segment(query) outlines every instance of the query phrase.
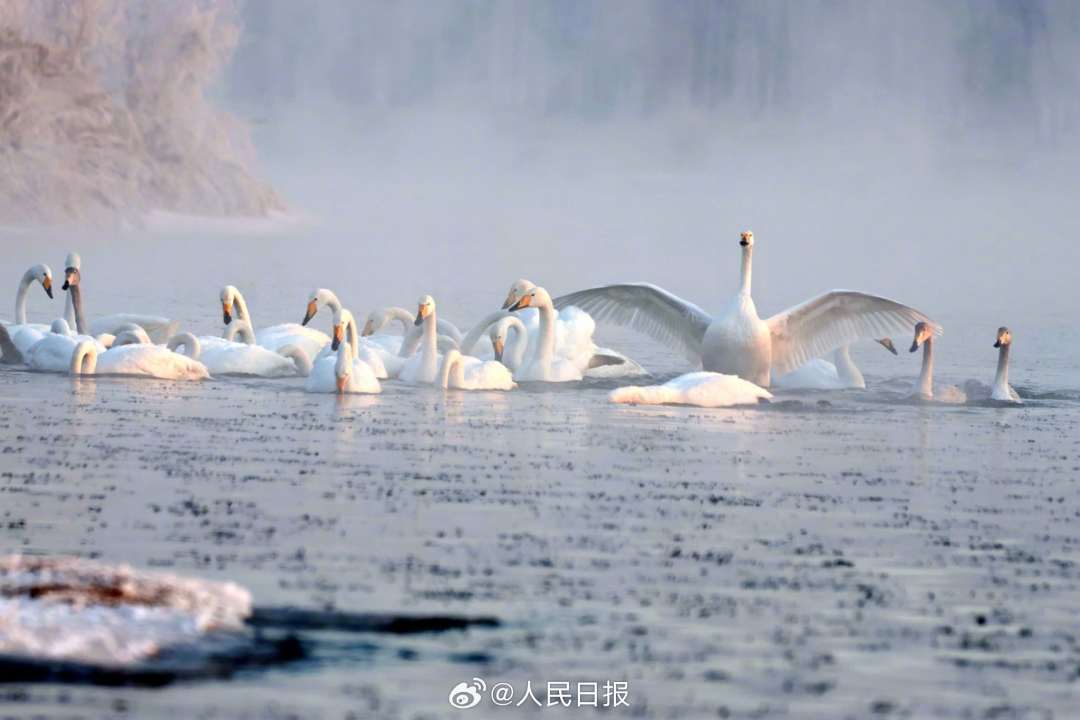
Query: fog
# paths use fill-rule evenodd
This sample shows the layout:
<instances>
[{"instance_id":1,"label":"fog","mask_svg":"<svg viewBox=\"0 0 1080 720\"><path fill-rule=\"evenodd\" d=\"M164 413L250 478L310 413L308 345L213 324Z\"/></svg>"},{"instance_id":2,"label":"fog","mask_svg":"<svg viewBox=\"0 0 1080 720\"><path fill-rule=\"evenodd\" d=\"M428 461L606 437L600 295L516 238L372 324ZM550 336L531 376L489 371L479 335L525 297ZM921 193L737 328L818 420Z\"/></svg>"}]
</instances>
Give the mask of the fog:
<instances>
[{"instance_id":1,"label":"fog","mask_svg":"<svg viewBox=\"0 0 1080 720\"><path fill-rule=\"evenodd\" d=\"M230 243L217 258L221 276L244 285L243 254L260 247L275 271L301 285L339 286L368 303L408 304L421 292L463 299L469 316L501 297L511 280L526 275L558 293L618 280L651 280L712 310L723 303L737 281L737 237L747 227L757 235L754 291L764 316L830 287L849 287L895 296L946 322L961 317L995 325L1061 319L1080 299L1071 275L1077 263L1076 153L1080 126L1080 5L1066 2L664 2L660 0L520 2L489 0L379 2L262 0L241 6L235 52L208 86L212 103L251 124L256 154L252 171L271 186L291 212L311 223L292 240ZM136 231L109 243L157 243ZM226 13L233 3L199 3Z\"/></svg>"}]
</instances>

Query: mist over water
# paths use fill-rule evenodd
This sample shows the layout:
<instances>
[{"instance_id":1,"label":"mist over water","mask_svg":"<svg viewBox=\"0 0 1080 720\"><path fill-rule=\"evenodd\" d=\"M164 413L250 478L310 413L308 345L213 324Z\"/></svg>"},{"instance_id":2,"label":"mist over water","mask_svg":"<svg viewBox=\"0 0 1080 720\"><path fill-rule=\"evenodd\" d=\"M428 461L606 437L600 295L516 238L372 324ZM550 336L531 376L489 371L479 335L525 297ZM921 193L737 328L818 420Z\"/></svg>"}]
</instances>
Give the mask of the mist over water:
<instances>
[{"instance_id":1,"label":"mist over water","mask_svg":"<svg viewBox=\"0 0 1080 720\"><path fill-rule=\"evenodd\" d=\"M493 296L520 274L562 291L600 282L647 278L714 310L736 283L736 233L751 227L760 240L754 288L763 312L773 312L830 287L853 287L898 297L939 315L979 313L990 324L1076 305L1077 292L1060 268L1076 266L1077 215L1071 199L1080 113L1080 8L1071 2L973 2L780 2L320 3L259 2L245 7L243 36L225 82L225 98L255 122L262 162L290 204L319 216L327 233L343 233L336 252L351 257L359 277L411 298L418 293L486 286Z\"/></svg>"}]
</instances>

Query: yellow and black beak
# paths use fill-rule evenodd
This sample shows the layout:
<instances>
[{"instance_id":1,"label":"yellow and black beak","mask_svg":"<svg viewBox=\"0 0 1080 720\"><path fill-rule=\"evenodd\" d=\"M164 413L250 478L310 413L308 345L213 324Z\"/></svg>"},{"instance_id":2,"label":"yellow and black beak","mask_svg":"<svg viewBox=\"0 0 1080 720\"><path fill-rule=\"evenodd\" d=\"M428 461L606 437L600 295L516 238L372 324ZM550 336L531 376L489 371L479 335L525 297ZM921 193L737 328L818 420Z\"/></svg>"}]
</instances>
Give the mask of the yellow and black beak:
<instances>
[{"instance_id":1,"label":"yellow and black beak","mask_svg":"<svg viewBox=\"0 0 1080 720\"><path fill-rule=\"evenodd\" d=\"M499 338L493 341L494 357L496 361L501 362L503 357L505 345L503 339Z\"/></svg>"},{"instance_id":2,"label":"yellow and black beak","mask_svg":"<svg viewBox=\"0 0 1080 720\"><path fill-rule=\"evenodd\" d=\"M514 312L531 306L531 295L526 294L519 299L515 303L509 307L503 308L511 312Z\"/></svg>"},{"instance_id":3,"label":"yellow and black beak","mask_svg":"<svg viewBox=\"0 0 1080 720\"><path fill-rule=\"evenodd\" d=\"M65 268L65 280L62 286L62 290L66 291L73 285L78 284L78 271L74 268ZM51 279L50 281L50 287L51 285Z\"/></svg>"},{"instance_id":4,"label":"yellow and black beak","mask_svg":"<svg viewBox=\"0 0 1080 720\"><path fill-rule=\"evenodd\" d=\"M52 284L51 277L47 276L43 279L42 284L44 289L50 299L53 299ZM66 291L67 285L65 282L64 288Z\"/></svg>"},{"instance_id":5,"label":"yellow and black beak","mask_svg":"<svg viewBox=\"0 0 1080 720\"><path fill-rule=\"evenodd\" d=\"M517 298L515 293L512 291L508 293L508 294L502 305L501 309L506 310L516 303L518 298Z\"/></svg>"},{"instance_id":6,"label":"yellow and black beak","mask_svg":"<svg viewBox=\"0 0 1080 720\"><path fill-rule=\"evenodd\" d=\"M317 301L313 300L307 304L305 315L301 324L305 326L316 314L318 310Z\"/></svg>"},{"instance_id":7,"label":"yellow and black beak","mask_svg":"<svg viewBox=\"0 0 1080 720\"><path fill-rule=\"evenodd\" d=\"M231 322L232 318L231 312L232 308L231 303L222 303L223 315L223 322L227 325Z\"/></svg>"},{"instance_id":8,"label":"yellow and black beak","mask_svg":"<svg viewBox=\"0 0 1080 720\"><path fill-rule=\"evenodd\" d=\"M898 355L898 352L891 338L885 337L887 338L877 339L876 341L888 350L894 355Z\"/></svg>"},{"instance_id":9,"label":"yellow and black beak","mask_svg":"<svg viewBox=\"0 0 1080 720\"><path fill-rule=\"evenodd\" d=\"M336 324L333 329L333 334L331 346L331 350L337 351L344 338L344 324Z\"/></svg>"},{"instance_id":10,"label":"yellow and black beak","mask_svg":"<svg viewBox=\"0 0 1080 720\"><path fill-rule=\"evenodd\" d=\"M917 351L920 345L918 335L913 340L913 342L910 348L910 352L913 353Z\"/></svg>"},{"instance_id":11,"label":"yellow and black beak","mask_svg":"<svg viewBox=\"0 0 1080 720\"><path fill-rule=\"evenodd\" d=\"M1000 348L1002 344L1000 338L997 338L993 346L995 349Z\"/></svg>"},{"instance_id":12,"label":"yellow and black beak","mask_svg":"<svg viewBox=\"0 0 1080 720\"><path fill-rule=\"evenodd\" d=\"M417 314L414 322L414 326L420 326L429 313L429 310L427 309L427 305L419 305Z\"/></svg>"}]
</instances>

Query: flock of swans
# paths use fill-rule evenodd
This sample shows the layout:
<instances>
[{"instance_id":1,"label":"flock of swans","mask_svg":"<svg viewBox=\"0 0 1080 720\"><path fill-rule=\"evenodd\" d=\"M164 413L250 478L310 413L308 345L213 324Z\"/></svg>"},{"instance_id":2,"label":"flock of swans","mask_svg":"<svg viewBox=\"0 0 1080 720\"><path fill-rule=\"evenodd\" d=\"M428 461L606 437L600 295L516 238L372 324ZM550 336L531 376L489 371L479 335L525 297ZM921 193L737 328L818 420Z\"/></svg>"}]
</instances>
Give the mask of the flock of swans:
<instances>
[{"instance_id":1,"label":"flock of swans","mask_svg":"<svg viewBox=\"0 0 1080 720\"><path fill-rule=\"evenodd\" d=\"M1011 331L1000 327L994 346L999 352L996 378L989 390L976 383L965 390L952 386L934 388L934 341L942 329L918 310L879 296L844 290L829 291L767 319L760 318L750 292L754 235L741 233L741 273L738 291L716 317L652 284L628 283L591 288L554 298L542 287L524 279L513 283L503 305L465 332L439 315L432 296L420 297L415 314L396 306L370 312L362 329L334 292L321 287L309 295L303 320L257 329L243 294L231 284L220 291L224 327L221 335L196 337L165 317L121 312L87 321L81 289L81 259L75 252L66 257L63 288L66 295L64 316L47 325L27 323L28 293L35 281L53 299L52 271L44 263L29 268L19 282L13 323L0 323L0 353L5 364L21 364L33 371L144 376L176 380L199 380L222 374L273 377L304 376L306 391L330 393L379 393L385 380L467 390L511 390L520 382L574 382L586 378L648 375L637 362L612 349L597 347L592 338L596 320L628 326L680 351L703 371L684 374L662 385L619 387L609 395L612 402L640 404L687 404L712 407L754 403L773 397L766 388L865 389L865 380L848 352L850 343L871 338L894 354L898 353L889 335L915 330L911 353L923 348L922 370L910 396L940 402L966 402L969 396L1014 404L1021 400L1007 382ZM311 326L323 307L332 315L329 335ZM387 331L399 322L401 335Z\"/></svg>"}]
</instances>

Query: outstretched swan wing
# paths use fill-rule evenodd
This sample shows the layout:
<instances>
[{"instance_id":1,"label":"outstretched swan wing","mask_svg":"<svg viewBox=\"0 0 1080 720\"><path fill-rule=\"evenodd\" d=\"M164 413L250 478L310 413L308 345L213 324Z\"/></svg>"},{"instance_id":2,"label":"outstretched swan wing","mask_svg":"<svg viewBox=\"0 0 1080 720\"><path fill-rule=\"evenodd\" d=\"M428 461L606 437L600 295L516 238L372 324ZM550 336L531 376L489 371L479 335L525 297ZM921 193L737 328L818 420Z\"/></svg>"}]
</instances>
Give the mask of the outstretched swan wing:
<instances>
[{"instance_id":1,"label":"outstretched swan wing","mask_svg":"<svg viewBox=\"0 0 1080 720\"><path fill-rule=\"evenodd\" d=\"M776 315L766 321L772 336L772 369L776 376L791 372L809 360L823 355L843 345L868 337L878 338L912 331L917 322L924 321L932 323L926 315L910 307L886 298L853 291L832 290ZM935 325L936 334L942 333L940 327Z\"/></svg>"},{"instance_id":2,"label":"outstretched swan wing","mask_svg":"<svg viewBox=\"0 0 1080 720\"><path fill-rule=\"evenodd\" d=\"M701 362L703 338L712 318L700 308L654 285L646 283L627 283L603 286L579 291L556 298L553 305L559 309L572 305L589 313L598 321L606 321L629 327L649 335L660 342L676 346L694 363Z\"/></svg>"}]
</instances>

